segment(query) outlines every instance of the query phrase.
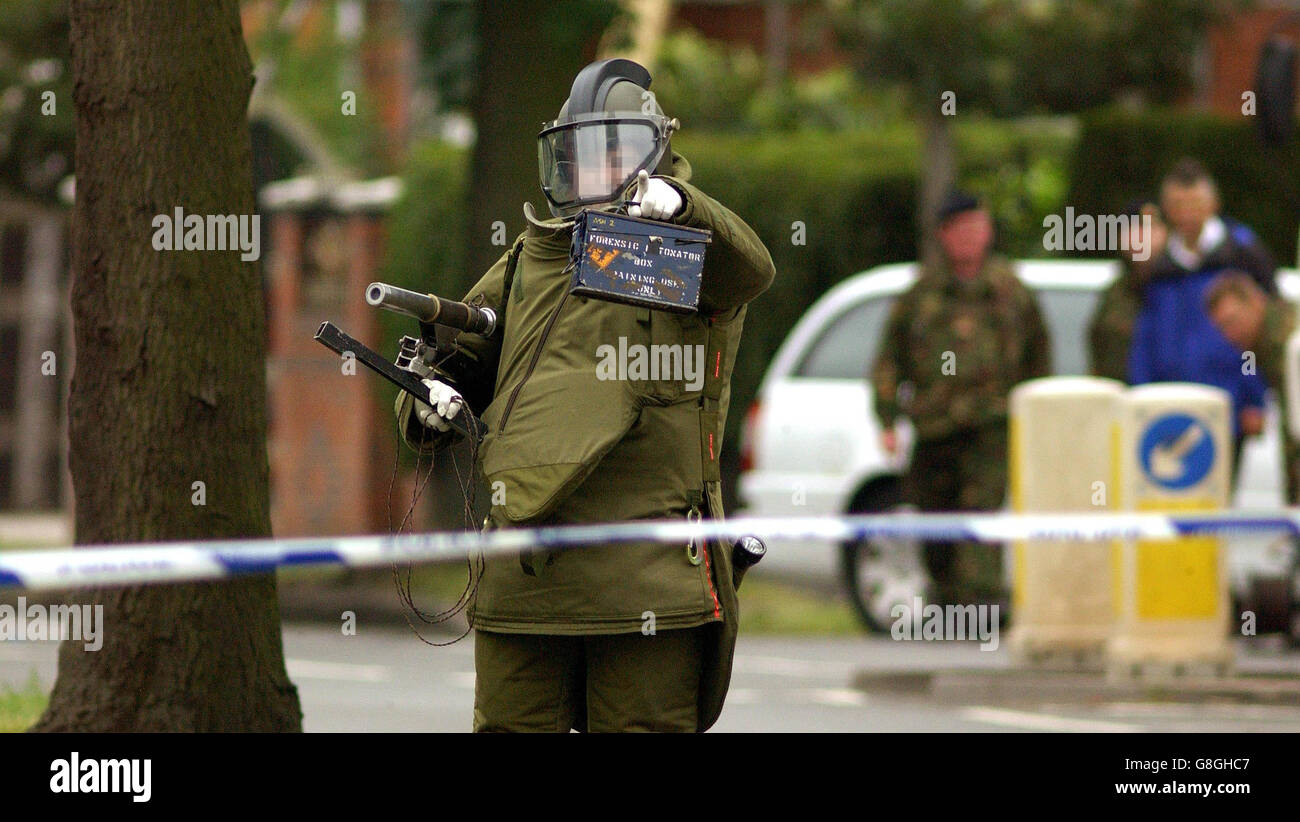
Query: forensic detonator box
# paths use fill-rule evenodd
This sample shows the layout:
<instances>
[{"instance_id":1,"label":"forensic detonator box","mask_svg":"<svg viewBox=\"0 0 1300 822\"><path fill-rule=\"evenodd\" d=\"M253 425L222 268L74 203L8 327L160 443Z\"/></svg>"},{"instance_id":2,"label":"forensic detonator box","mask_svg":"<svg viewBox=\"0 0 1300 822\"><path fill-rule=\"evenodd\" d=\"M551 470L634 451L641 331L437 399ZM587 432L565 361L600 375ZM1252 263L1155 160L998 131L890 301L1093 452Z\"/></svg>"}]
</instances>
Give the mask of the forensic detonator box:
<instances>
[{"instance_id":1,"label":"forensic detonator box","mask_svg":"<svg viewBox=\"0 0 1300 822\"><path fill-rule=\"evenodd\" d=\"M706 245L711 241L712 232L613 213L585 209L575 219L572 250L573 270L570 293L584 296L681 313L697 312Z\"/></svg>"}]
</instances>

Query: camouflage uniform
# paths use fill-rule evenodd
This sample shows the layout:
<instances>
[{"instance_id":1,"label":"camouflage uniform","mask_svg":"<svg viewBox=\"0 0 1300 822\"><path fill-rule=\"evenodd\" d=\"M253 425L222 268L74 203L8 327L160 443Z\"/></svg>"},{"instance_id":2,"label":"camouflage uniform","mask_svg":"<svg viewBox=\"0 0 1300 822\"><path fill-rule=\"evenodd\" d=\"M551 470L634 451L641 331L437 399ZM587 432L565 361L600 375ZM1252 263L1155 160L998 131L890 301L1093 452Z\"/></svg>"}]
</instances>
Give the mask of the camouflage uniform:
<instances>
[{"instance_id":1,"label":"camouflage uniform","mask_svg":"<svg viewBox=\"0 0 1300 822\"><path fill-rule=\"evenodd\" d=\"M891 428L902 413L910 418L917 435L911 465L904 481L904 499L924 511L985 510L1001 508L1006 493L1008 393L1020 381L1050 375L1050 341L1035 298L1003 258L991 257L976 277L965 283L944 267L924 273L892 309L877 360L871 374L876 411L883 426ZM989 601L1003 596L1001 550L994 546L933 543L926 546L926 559L936 580L936 598L951 602Z\"/></svg>"},{"instance_id":2,"label":"camouflage uniform","mask_svg":"<svg viewBox=\"0 0 1300 822\"><path fill-rule=\"evenodd\" d=\"M1273 391L1278 404L1282 420L1282 450L1287 499L1291 505L1300 502L1300 446L1290 434L1286 422L1288 414L1285 380L1285 358L1287 342L1296 326L1295 310L1285 299L1271 298L1268 303L1258 339L1253 347L1260 375Z\"/></svg>"},{"instance_id":3,"label":"camouflage uniform","mask_svg":"<svg viewBox=\"0 0 1300 822\"><path fill-rule=\"evenodd\" d=\"M1128 358L1137 316L1140 310L1142 281L1140 273L1131 262L1123 261L1119 276L1101 295L1088 329L1090 354L1090 370L1093 375L1128 382Z\"/></svg>"},{"instance_id":4,"label":"camouflage uniform","mask_svg":"<svg viewBox=\"0 0 1300 822\"><path fill-rule=\"evenodd\" d=\"M1288 339L1295 329L1296 321L1294 310L1286 301L1274 298L1270 300L1265 310L1264 319L1258 339L1254 346L1258 369L1267 384L1283 398L1285 392L1285 352Z\"/></svg>"}]
</instances>

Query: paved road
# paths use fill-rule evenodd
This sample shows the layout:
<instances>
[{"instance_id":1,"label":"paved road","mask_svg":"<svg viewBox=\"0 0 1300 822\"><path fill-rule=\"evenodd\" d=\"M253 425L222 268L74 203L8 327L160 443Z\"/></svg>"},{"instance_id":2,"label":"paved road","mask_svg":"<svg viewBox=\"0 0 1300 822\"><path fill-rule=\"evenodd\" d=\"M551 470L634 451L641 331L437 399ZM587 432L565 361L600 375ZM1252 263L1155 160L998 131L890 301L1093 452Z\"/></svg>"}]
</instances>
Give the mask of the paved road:
<instances>
[{"instance_id":1,"label":"paved road","mask_svg":"<svg viewBox=\"0 0 1300 822\"><path fill-rule=\"evenodd\" d=\"M1005 652L984 653L975 644L904 642L867 638L812 639L779 637L741 637L730 699L716 729L722 731L1300 731L1300 710L1265 705L1104 703L1089 706L1044 704L1021 707L939 704L930 699L866 694L847 687L853 672L869 670L1006 667L1010 662ZM307 731L465 731L470 725L474 680L471 639L445 648L427 647L406 630L361 628L357 636L342 636L338 629L315 626L286 626L285 643L290 674L299 686ZM22 685L34 669L47 686L57 672L55 644L0 642L0 684ZM1242 646L1242 667L1300 675L1300 654L1257 641Z\"/></svg>"}]
</instances>

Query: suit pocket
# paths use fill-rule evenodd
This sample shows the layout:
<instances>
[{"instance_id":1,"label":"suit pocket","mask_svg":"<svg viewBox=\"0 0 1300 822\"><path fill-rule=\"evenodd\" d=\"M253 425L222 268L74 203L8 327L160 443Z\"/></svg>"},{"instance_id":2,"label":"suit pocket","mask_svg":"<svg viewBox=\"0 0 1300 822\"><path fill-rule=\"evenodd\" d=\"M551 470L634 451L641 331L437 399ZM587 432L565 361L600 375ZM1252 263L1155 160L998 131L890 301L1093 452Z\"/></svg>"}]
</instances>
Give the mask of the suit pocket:
<instances>
[{"instance_id":1,"label":"suit pocket","mask_svg":"<svg viewBox=\"0 0 1300 822\"><path fill-rule=\"evenodd\" d=\"M634 390L648 401L660 404L670 404L687 391L699 387L694 384L702 371L701 355L687 340L684 324L692 322L692 318L657 310L649 310L650 316L648 342L645 352L646 360L645 380L634 386Z\"/></svg>"},{"instance_id":2,"label":"suit pocket","mask_svg":"<svg viewBox=\"0 0 1300 822\"><path fill-rule=\"evenodd\" d=\"M561 501L585 479L609 450L626 434L637 418L639 406L622 381L599 380L590 371L533 375L517 396L506 433L490 432L481 445L481 466L494 498L505 502L492 506L513 524L547 517Z\"/></svg>"}]
</instances>

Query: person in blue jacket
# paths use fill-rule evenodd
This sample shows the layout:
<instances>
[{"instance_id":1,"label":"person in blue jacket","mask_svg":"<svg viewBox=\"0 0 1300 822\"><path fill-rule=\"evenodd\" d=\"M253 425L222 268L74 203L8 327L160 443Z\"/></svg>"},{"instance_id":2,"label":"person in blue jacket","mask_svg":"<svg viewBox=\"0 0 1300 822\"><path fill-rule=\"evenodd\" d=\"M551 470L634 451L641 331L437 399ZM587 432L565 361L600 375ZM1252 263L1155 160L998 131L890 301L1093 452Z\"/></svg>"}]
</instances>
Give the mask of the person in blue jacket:
<instances>
[{"instance_id":1,"label":"person in blue jacket","mask_svg":"<svg viewBox=\"0 0 1300 822\"><path fill-rule=\"evenodd\" d=\"M1247 272L1266 293L1276 294L1275 264L1249 227L1220 216L1217 189L1211 177L1195 160L1180 160L1161 183L1161 206L1170 227L1170 239L1154 265L1144 291L1129 357L1130 384L1172 381L1194 382L1223 388L1231 396L1233 408L1234 477L1243 438L1261 432L1267 386L1248 359L1214 325L1205 308L1206 290L1220 272L1231 269Z\"/></svg>"}]
</instances>

